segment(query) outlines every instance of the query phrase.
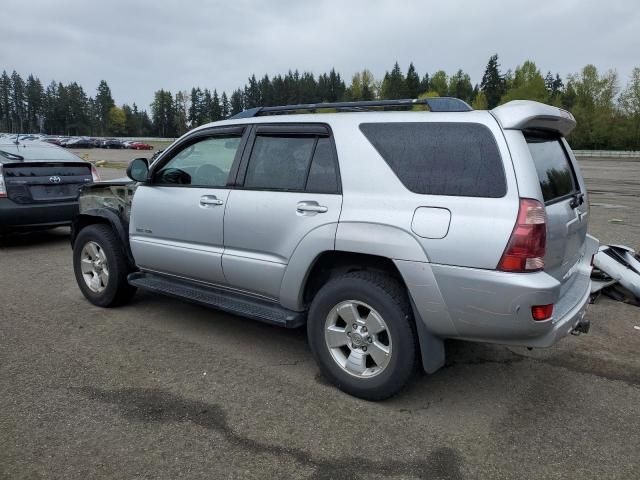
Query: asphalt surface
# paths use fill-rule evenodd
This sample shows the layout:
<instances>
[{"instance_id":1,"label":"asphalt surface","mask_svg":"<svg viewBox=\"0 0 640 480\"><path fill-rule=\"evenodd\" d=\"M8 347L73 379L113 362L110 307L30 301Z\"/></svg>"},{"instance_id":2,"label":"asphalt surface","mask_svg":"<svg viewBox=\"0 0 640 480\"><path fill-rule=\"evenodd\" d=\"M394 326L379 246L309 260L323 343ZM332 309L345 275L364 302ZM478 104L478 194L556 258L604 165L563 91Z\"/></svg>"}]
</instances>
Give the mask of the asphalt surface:
<instances>
[{"instance_id":1,"label":"asphalt surface","mask_svg":"<svg viewBox=\"0 0 640 480\"><path fill-rule=\"evenodd\" d=\"M312 360L303 330L288 331L162 297L140 294L126 307L108 310L91 306L78 291L72 272L68 230L0 237L0 478L58 478L62 479L115 478L257 478L344 479L581 478L640 478L640 308L602 298L587 312L593 326L589 335L568 338L549 350L534 350L449 341L447 366L432 376L419 375L401 395L381 403L365 402L342 393L325 382ZM591 195L591 232L602 240L640 247L640 162L582 161ZM103 171L105 178L122 175L122 171Z\"/></svg>"}]
</instances>

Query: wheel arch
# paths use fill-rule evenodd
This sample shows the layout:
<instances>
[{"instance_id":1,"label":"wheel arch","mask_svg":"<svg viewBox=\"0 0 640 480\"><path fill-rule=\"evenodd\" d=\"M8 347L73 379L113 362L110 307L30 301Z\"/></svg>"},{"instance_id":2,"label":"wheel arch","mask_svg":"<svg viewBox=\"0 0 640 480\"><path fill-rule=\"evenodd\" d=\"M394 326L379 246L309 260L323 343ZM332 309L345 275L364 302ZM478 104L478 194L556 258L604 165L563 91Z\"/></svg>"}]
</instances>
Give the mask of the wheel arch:
<instances>
[{"instance_id":1,"label":"wheel arch","mask_svg":"<svg viewBox=\"0 0 640 480\"><path fill-rule=\"evenodd\" d=\"M105 208L95 208L86 210L74 218L71 228L71 245L74 246L77 237L80 231L90 225L97 224L105 224L110 226L114 231L120 240L119 244L130 266L135 266L135 262L130 247L128 233L128 223L119 214L115 209Z\"/></svg>"},{"instance_id":2,"label":"wheel arch","mask_svg":"<svg viewBox=\"0 0 640 480\"><path fill-rule=\"evenodd\" d=\"M443 366L445 362L445 351L443 339L432 332L427 322L434 320L447 322L447 318L443 319L432 319L430 314L426 320L421 313L422 298L414 298L417 293L412 284L415 280L405 266L405 262L397 262L390 258L374 254L336 250L321 252L310 265L301 288L303 305L308 305L317 291L328 281L336 276L356 271L367 270L381 273L396 279L405 290L413 313L413 321L418 338L418 343L423 370L428 373L433 373ZM407 262L412 264L419 263L423 266L429 266L423 262ZM439 297L439 291L436 287L435 295Z\"/></svg>"}]
</instances>

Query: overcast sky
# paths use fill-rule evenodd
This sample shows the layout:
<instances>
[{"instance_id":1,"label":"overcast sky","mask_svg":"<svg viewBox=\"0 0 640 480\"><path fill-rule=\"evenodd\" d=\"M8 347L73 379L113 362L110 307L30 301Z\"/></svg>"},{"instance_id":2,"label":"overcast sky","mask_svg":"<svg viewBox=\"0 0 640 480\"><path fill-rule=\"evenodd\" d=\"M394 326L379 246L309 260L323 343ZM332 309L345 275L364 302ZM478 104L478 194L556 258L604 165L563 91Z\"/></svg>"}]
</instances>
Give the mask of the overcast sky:
<instances>
[{"instance_id":1,"label":"overcast sky","mask_svg":"<svg viewBox=\"0 0 640 480\"><path fill-rule=\"evenodd\" d=\"M106 79L118 104L135 102L147 109L156 89L183 90L196 86L229 91L243 85L251 73L258 75L284 73L290 68L321 73L334 67L349 80L354 72L368 67L378 79L398 61L404 71L412 60L421 76L442 68L450 74L461 68L470 74L474 83L479 82L489 56L498 52L503 69L513 68L530 57L544 73L549 70L565 76L592 62L600 69L616 68L624 85L633 67L640 66L640 0L484 0L480 1L356 0L231 0L223 1L189 0L176 1L132 0L3 0L0 6L2 21L0 45L0 69L36 74L46 85L53 79L64 82L78 81L92 97L100 79Z\"/></svg>"}]
</instances>

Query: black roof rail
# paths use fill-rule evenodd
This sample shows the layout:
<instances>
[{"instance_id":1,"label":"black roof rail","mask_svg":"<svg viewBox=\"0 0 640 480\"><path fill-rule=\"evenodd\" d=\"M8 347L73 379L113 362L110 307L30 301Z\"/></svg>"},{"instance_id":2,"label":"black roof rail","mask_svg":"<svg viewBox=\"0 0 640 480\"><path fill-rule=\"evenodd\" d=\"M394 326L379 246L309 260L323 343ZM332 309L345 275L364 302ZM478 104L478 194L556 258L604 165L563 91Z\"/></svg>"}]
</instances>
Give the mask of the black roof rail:
<instances>
[{"instance_id":1,"label":"black roof rail","mask_svg":"<svg viewBox=\"0 0 640 480\"><path fill-rule=\"evenodd\" d=\"M397 107L412 107L416 105L426 105L431 112L464 112L473 110L467 103L460 99L452 97L429 97L431 98L417 99L381 100L326 103L319 103L263 107L258 107L245 110L231 117L231 119L251 118L253 117L273 114L284 113L306 110L331 109L351 111L366 111L372 108Z\"/></svg>"}]
</instances>

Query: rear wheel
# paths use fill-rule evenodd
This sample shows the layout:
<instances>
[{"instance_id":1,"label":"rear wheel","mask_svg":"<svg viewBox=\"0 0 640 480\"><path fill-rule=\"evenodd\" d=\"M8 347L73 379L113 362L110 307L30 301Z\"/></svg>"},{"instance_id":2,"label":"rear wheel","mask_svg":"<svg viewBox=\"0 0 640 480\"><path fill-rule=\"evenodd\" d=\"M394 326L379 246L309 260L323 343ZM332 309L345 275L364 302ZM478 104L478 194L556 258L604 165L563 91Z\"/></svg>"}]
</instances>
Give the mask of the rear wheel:
<instances>
[{"instance_id":1,"label":"rear wheel","mask_svg":"<svg viewBox=\"0 0 640 480\"><path fill-rule=\"evenodd\" d=\"M75 241L73 255L74 270L77 282L84 296L93 304L103 307L111 307L127 302L135 293L136 289L128 284L127 277L131 270L119 244L118 239L110 225L97 224L88 226L80 231Z\"/></svg>"},{"instance_id":2,"label":"rear wheel","mask_svg":"<svg viewBox=\"0 0 640 480\"><path fill-rule=\"evenodd\" d=\"M347 393L369 400L380 400L394 395L405 385L413 372L416 358L416 341L408 298L405 290L395 279L381 274L369 272L353 272L331 280L320 289L310 307L308 319L308 339L313 354L323 374L339 388Z\"/></svg>"}]
</instances>

